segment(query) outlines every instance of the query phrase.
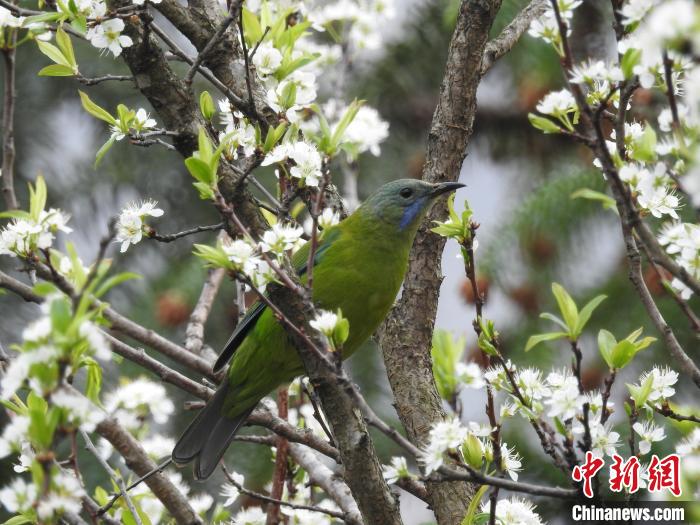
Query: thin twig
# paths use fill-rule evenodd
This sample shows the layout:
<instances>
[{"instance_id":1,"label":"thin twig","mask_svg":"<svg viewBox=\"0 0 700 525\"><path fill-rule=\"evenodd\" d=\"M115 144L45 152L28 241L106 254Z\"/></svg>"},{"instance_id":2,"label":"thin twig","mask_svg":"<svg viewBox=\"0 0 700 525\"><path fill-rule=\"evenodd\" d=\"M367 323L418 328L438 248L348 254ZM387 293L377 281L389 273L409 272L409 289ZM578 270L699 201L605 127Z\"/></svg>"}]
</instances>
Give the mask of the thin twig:
<instances>
[{"instance_id":1,"label":"thin twig","mask_svg":"<svg viewBox=\"0 0 700 525\"><path fill-rule=\"evenodd\" d=\"M683 415L676 412L671 409L667 402L661 406L653 406L654 410L661 415L673 419L677 421L686 421L700 424L700 418L694 415Z\"/></svg>"},{"instance_id":2,"label":"thin twig","mask_svg":"<svg viewBox=\"0 0 700 525\"><path fill-rule=\"evenodd\" d=\"M224 463L222 461L221 468L229 483L237 488L241 493L258 500L268 503L273 507L285 506L297 510L307 510L325 514L341 520L345 518L345 513L310 505L298 504L285 501L278 498L265 495L246 488L236 481Z\"/></svg>"},{"instance_id":3,"label":"thin twig","mask_svg":"<svg viewBox=\"0 0 700 525\"><path fill-rule=\"evenodd\" d=\"M88 86L92 86L108 81L115 81L119 82L126 81L135 81L134 77L125 75L113 75L109 74L104 76L96 77L85 77L81 75L77 76L77 80L82 84Z\"/></svg>"},{"instance_id":4,"label":"thin twig","mask_svg":"<svg viewBox=\"0 0 700 525\"><path fill-rule=\"evenodd\" d=\"M267 515L267 525L274 525L278 523L280 518L280 501L284 491L284 484L286 479L288 468L288 457L289 443L287 439L282 436L278 436L276 444L276 452L274 469L270 494L273 501L268 510ZM285 421L288 417L288 403L289 399L287 386L279 388L277 392L277 402L278 416Z\"/></svg>"},{"instance_id":5,"label":"thin twig","mask_svg":"<svg viewBox=\"0 0 700 525\"><path fill-rule=\"evenodd\" d=\"M208 318L215 298L218 292L226 272L224 268L215 268L208 270L207 276L196 304L189 319L185 333L185 341L184 345L186 349L196 354L200 354L203 348L204 332L204 326Z\"/></svg>"},{"instance_id":6,"label":"thin twig","mask_svg":"<svg viewBox=\"0 0 700 525\"><path fill-rule=\"evenodd\" d=\"M487 43L484 49L483 57L481 67L481 75L485 74L494 64L497 60L510 51L520 39L527 30L533 20L541 16L546 10L548 4L548 0L532 0L501 32L498 36Z\"/></svg>"},{"instance_id":7,"label":"thin twig","mask_svg":"<svg viewBox=\"0 0 700 525\"><path fill-rule=\"evenodd\" d=\"M138 525L142 525L142 521L126 488L123 477L119 469L112 468L95 447L88 434L84 430L80 430L81 435L85 443L86 447L95 457L105 470L111 479L120 488L120 496L124 498L127 506L132 515L134 522Z\"/></svg>"},{"instance_id":8,"label":"thin twig","mask_svg":"<svg viewBox=\"0 0 700 525\"><path fill-rule=\"evenodd\" d=\"M243 57L244 59L245 74L246 86L252 113L256 113L255 105L252 87L251 74L251 67L250 62L252 59L248 52L247 45L244 32L242 10L242 8L237 18Z\"/></svg>"},{"instance_id":9,"label":"thin twig","mask_svg":"<svg viewBox=\"0 0 700 525\"><path fill-rule=\"evenodd\" d=\"M196 57L185 77L185 82L189 85L191 85L193 78L200 68L200 66L207 57L207 56L217 44L224 34L232 22L238 18L242 3L242 0L238 0L231 3L231 6L228 15L222 20L217 29L205 46Z\"/></svg>"},{"instance_id":10,"label":"thin twig","mask_svg":"<svg viewBox=\"0 0 700 525\"><path fill-rule=\"evenodd\" d=\"M216 224L204 226L199 226L179 232L172 234L158 234L154 228L148 228L146 232L147 237L154 240L165 243L170 243L183 237L203 232L220 230L224 228L224 223L222 222Z\"/></svg>"}]
</instances>

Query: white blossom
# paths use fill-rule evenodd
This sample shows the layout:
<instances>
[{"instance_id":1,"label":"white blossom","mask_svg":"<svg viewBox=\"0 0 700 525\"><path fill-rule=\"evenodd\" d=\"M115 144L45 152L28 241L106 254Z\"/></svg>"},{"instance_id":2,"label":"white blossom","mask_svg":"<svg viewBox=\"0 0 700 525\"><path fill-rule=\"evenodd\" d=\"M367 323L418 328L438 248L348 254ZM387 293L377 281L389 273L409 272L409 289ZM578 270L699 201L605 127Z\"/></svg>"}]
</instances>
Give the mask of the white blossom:
<instances>
[{"instance_id":1,"label":"white blossom","mask_svg":"<svg viewBox=\"0 0 700 525\"><path fill-rule=\"evenodd\" d=\"M0 231L0 254L6 254L12 256L28 257L33 251L51 248L56 232L61 231L69 233L73 230L66 225L70 217L61 211L53 208L47 211L42 210L38 220L30 219L15 219Z\"/></svg>"},{"instance_id":2,"label":"white blossom","mask_svg":"<svg viewBox=\"0 0 700 525\"><path fill-rule=\"evenodd\" d=\"M577 109L576 101L571 93L565 89L548 93L538 104L536 108L540 113L556 116L564 115Z\"/></svg>"},{"instance_id":3,"label":"white blossom","mask_svg":"<svg viewBox=\"0 0 700 525\"><path fill-rule=\"evenodd\" d=\"M148 455L157 460L170 454L175 445L175 442L173 438L159 434L155 434L143 439L140 443Z\"/></svg>"},{"instance_id":4,"label":"white blossom","mask_svg":"<svg viewBox=\"0 0 700 525\"><path fill-rule=\"evenodd\" d=\"M128 249L130 245L139 243L143 237L144 221L144 216L159 217L163 215L163 210L157 207L157 201L151 200L146 200L137 203L133 202L129 203L121 212L116 226L116 241L121 243L120 251L123 253Z\"/></svg>"},{"instance_id":5,"label":"white blossom","mask_svg":"<svg viewBox=\"0 0 700 525\"><path fill-rule=\"evenodd\" d=\"M267 515L260 507L249 507L249 508L241 510L234 516L231 522L231 525L266 525Z\"/></svg>"},{"instance_id":6,"label":"white blossom","mask_svg":"<svg viewBox=\"0 0 700 525\"><path fill-rule=\"evenodd\" d=\"M662 368L655 366L652 370L641 375L639 383L643 384L650 375L652 378L652 385L648 400L658 402L662 401L671 397L676 393L673 387L678 380L678 373L667 367Z\"/></svg>"},{"instance_id":7,"label":"white blossom","mask_svg":"<svg viewBox=\"0 0 700 525\"><path fill-rule=\"evenodd\" d=\"M10 514L17 514L25 511L30 510L36 499L37 495L37 491L36 486L32 483L27 483L22 477L16 477L9 485L0 489L0 502Z\"/></svg>"},{"instance_id":8,"label":"white blossom","mask_svg":"<svg viewBox=\"0 0 700 525\"><path fill-rule=\"evenodd\" d=\"M163 385L142 377L120 385L120 386L106 395L104 399L104 405L107 412L116 416L124 426L130 429L138 428L142 425L138 417L150 414L156 423L162 424L167 422L175 407L172 401L167 397L167 393Z\"/></svg>"},{"instance_id":9,"label":"white blossom","mask_svg":"<svg viewBox=\"0 0 700 525\"><path fill-rule=\"evenodd\" d=\"M455 364L455 375L462 385L470 388L479 389L483 388L485 385L484 376L480 366L474 362L463 363L462 361Z\"/></svg>"},{"instance_id":10,"label":"white blossom","mask_svg":"<svg viewBox=\"0 0 700 525\"><path fill-rule=\"evenodd\" d=\"M402 456L396 456L391 458L390 464L382 467L384 479L390 484L396 483L400 479L405 478L410 476L407 463L406 458Z\"/></svg>"},{"instance_id":11,"label":"white blossom","mask_svg":"<svg viewBox=\"0 0 700 525\"><path fill-rule=\"evenodd\" d=\"M655 4L655 0L627 0L620 11L623 18L623 24L628 26L642 20Z\"/></svg>"},{"instance_id":12,"label":"white blossom","mask_svg":"<svg viewBox=\"0 0 700 525\"><path fill-rule=\"evenodd\" d=\"M15 17L9 10L4 7L0 7L0 29L6 27L13 28L17 28L21 27L24 21L24 17Z\"/></svg>"},{"instance_id":13,"label":"white blossom","mask_svg":"<svg viewBox=\"0 0 700 525\"><path fill-rule=\"evenodd\" d=\"M498 525L544 525L538 514L534 512L535 506L526 500L516 497L512 497L507 499L498 499L496 506L496 518ZM481 511L488 514L490 511L490 502L487 500L482 503Z\"/></svg>"},{"instance_id":14,"label":"white blossom","mask_svg":"<svg viewBox=\"0 0 700 525\"><path fill-rule=\"evenodd\" d=\"M428 445L424 448L421 459L425 467L426 474L429 474L439 468L443 462L443 454L448 450L460 446L468 435L469 430L463 426L457 418L453 418L441 422L435 423L429 433L429 438Z\"/></svg>"},{"instance_id":15,"label":"white blossom","mask_svg":"<svg viewBox=\"0 0 700 525\"><path fill-rule=\"evenodd\" d=\"M585 399L579 393L577 380L566 369L561 372L551 372L547 377L547 383L552 395L543 402L549 406L549 411L547 415L550 417L559 417L563 420L567 420L573 418L580 409Z\"/></svg>"},{"instance_id":16,"label":"white blossom","mask_svg":"<svg viewBox=\"0 0 700 525\"><path fill-rule=\"evenodd\" d=\"M514 482L518 480L518 472L522 470L522 464L520 455L516 452L514 447L509 448L504 441L501 445L501 460L502 462L501 467L511 478Z\"/></svg>"},{"instance_id":17,"label":"white blossom","mask_svg":"<svg viewBox=\"0 0 700 525\"><path fill-rule=\"evenodd\" d=\"M101 410L91 402L88 398L77 393L74 393L66 389L59 389L52 394L51 399L51 403L56 406L62 408L66 416L66 422L87 432L93 432L95 428L105 417Z\"/></svg>"},{"instance_id":18,"label":"white blossom","mask_svg":"<svg viewBox=\"0 0 700 525\"><path fill-rule=\"evenodd\" d=\"M332 335L337 326L340 319L337 314L329 311L319 310L314 319L309 322L310 326L329 337Z\"/></svg>"},{"instance_id":19,"label":"white blossom","mask_svg":"<svg viewBox=\"0 0 700 525\"><path fill-rule=\"evenodd\" d=\"M616 453L616 447L620 446L620 433L611 430L610 425L604 425L594 422L589 422L590 432L592 444L592 453L599 458L605 455L611 456Z\"/></svg>"},{"instance_id":20,"label":"white blossom","mask_svg":"<svg viewBox=\"0 0 700 525\"><path fill-rule=\"evenodd\" d=\"M639 450L640 454L644 455L649 453L653 442L661 441L666 437L664 429L662 427L658 427L652 422L642 423L637 421L633 426L633 430L640 436L639 445Z\"/></svg>"},{"instance_id":21,"label":"white blossom","mask_svg":"<svg viewBox=\"0 0 700 525\"><path fill-rule=\"evenodd\" d=\"M205 493L201 493L193 496L190 496L188 500L192 508L197 515L202 514L206 512L210 509L214 502L214 498L209 494Z\"/></svg>"},{"instance_id":22,"label":"white blossom","mask_svg":"<svg viewBox=\"0 0 700 525\"><path fill-rule=\"evenodd\" d=\"M79 514L82 509L81 497L86 493L77 479L73 475L63 472L52 475L52 480L53 490L46 496L42 496L37 507L37 515L43 520L48 520L53 517L62 515L65 513Z\"/></svg>"},{"instance_id":23,"label":"white blossom","mask_svg":"<svg viewBox=\"0 0 700 525\"><path fill-rule=\"evenodd\" d=\"M111 359L112 354L110 346L101 330L91 321L86 320L81 323L79 330L80 335L86 338L95 356L100 360L107 361Z\"/></svg>"},{"instance_id":24,"label":"white blossom","mask_svg":"<svg viewBox=\"0 0 700 525\"><path fill-rule=\"evenodd\" d=\"M255 254L257 249L244 239L237 239L230 242L226 242L222 244L222 248L228 257L234 264L236 269L247 275L252 274L258 268L259 259Z\"/></svg>"},{"instance_id":25,"label":"white blossom","mask_svg":"<svg viewBox=\"0 0 700 525\"><path fill-rule=\"evenodd\" d=\"M133 46L133 40L128 36L121 34L125 26L123 20L117 18L102 21L89 29L86 36L90 41L93 46L99 49L108 49L115 57L121 54L123 48Z\"/></svg>"},{"instance_id":26,"label":"white blossom","mask_svg":"<svg viewBox=\"0 0 700 525\"><path fill-rule=\"evenodd\" d=\"M333 226L337 225L340 221L340 217L339 213L331 208L325 208L322 213L318 215L317 222L319 227L324 230Z\"/></svg>"},{"instance_id":27,"label":"white blossom","mask_svg":"<svg viewBox=\"0 0 700 525\"><path fill-rule=\"evenodd\" d=\"M134 119L132 123L134 128L137 132L141 132L155 127L156 123L155 119L151 118L144 108L139 108L136 112Z\"/></svg>"},{"instance_id":28,"label":"white blossom","mask_svg":"<svg viewBox=\"0 0 700 525\"><path fill-rule=\"evenodd\" d=\"M383 120L377 110L369 106L363 105L360 108L354 118L346 129L343 138L343 142L354 144L359 154L368 151L375 156L379 156L381 152L380 144L389 136L389 124Z\"/></svg>"},{"instance_id":29,"label":"white blossom","mask_svg":"<svg viewBox=\"0 0 700 525\"><path fill-rule=\"evenodd\" d=\"M223 504L226 508L234 504L240 494L240 490L236 486L231 483L227 483L223 485L221 490L220 495L226 499ZM233 479L238 485L243 486L245 480L243 475L233 472L231 475Z\"/></svg>"},{"instance_id":30,"label":"white blossom","mask_svg":"<svg viewBox=\"0 0 700 525\"><path fill-rule=\"evenodd\" d=\"M259 76L263 79L269 75L274 74L281 65L282 61L282 54L269 42L264 42L259 45L253 57L253 63Z\"/></svg>"},{"instance_id":31,"label":"white blossom","mask_svg":"<svg viewBox=\"0 0 700 525\"><path fill-rule=\"evenodd\" d=\"M265 231L259 245L262 252L271 252L276 255L281 256L285 252L294 248L303 234L303 228L288 224L277 223L272 226L270 230Z\"/></svg>"},{"instance_id":32,"label":"white blossom","mask_svg":"<svg viewBox=\"0 0 700 525\"><path fill-rule=\"evenodd\" d=\"M593 85L595 81L617 82L623 80L623 74L619 67L607 63L601 60L590 60L573 67L570 79L572 83Z\"/></svg>"},{"instance_id":33,"label":"white blossom","mask_svg":"<svg viewBox=\"0 0 700 525\"><path fill-rule=\"evenodd\" d=\"M26 435L28 431L30 422L28 416L15 415L11 417L10 422L6 425L0 438L0 459L12 454L20 451L23 444L27 439Z\"/></svg>"}]
</instances>

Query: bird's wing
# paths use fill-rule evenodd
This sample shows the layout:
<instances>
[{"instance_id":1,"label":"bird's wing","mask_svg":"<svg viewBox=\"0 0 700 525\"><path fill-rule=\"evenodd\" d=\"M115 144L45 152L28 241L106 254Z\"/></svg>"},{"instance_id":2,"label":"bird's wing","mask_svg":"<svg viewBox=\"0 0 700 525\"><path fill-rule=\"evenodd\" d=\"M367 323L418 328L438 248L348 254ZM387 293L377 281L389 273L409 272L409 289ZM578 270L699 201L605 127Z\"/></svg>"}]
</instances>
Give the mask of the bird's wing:
<instances>
[{"instance_id":1,"label":"bird's wing","mask_svg":"<svg viewBox=\"0 0 700 525\"><path fill-rule=\"evenodd\" d=\"M258 301L250 307L241 321L239 322L213 367L213 371L217 372L222 369L231 358L264 311L266 306L262 301ZM322 258L325 252L341 232L337 227L331 227L323 235L315 254L313 264L317 265ZM301 277L306 273L308 265L307 264L310 247L310 243L308 241L292 256L292 263L297 273Z\"/></svg>"}]
</instances>

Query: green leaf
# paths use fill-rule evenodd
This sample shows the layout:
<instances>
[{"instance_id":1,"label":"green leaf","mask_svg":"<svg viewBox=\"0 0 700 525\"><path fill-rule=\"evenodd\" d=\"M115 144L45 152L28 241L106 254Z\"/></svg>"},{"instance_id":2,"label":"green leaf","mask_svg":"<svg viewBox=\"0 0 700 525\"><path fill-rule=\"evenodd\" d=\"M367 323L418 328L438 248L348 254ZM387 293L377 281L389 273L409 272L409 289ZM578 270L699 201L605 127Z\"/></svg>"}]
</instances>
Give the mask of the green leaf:
<instances>
[{"instance_id":1,"label":"green leaf","mask_svg":"<svg viewBox=\"0 0 700 525\"><path fill-rule=\"evenodd\" d=\"M10 210L8 211L0 212L0 219L22 219L27 220L31 219L31 215L27 212L22 210Z\"/></svg>"},{"instance_id":2,"label":"green leaf","mask_svg":"<svg viewBox=\"0 0 700 525\"><path fill-rule=\"evenodd\" d=\"M82 105L85 110L90 114L97 118L106 122L111 125L116 125L116 119L108 112L93 102L85 92L79 91L80 96Z\"/></svg>"},{"instance_id":3,"label":"green leaf","mask_svg":"<svg viewBox=\"0 0 700 525\"><path fill-rule=\"evenodd\" d=\"M204 200L212 200L215 198L215 194L211 186L208 184L200 182L193 183L193 185L198 191L200 198Z\"/></svg>"},{"instance_id":4,"label":"green leaf","mask_svg":"<svg viewBox=\"0 0 700 525\"><path fill-rule=\"evenodd\" d=\"M472 498L467 509L467 512L462 520L460 525L475 525L475 517L481 501L484 495L489 488L489 485L482 485Z\"/></svg>"},{"instance_id":5,"label":"green leaf","mask_svg":"<svg viewBox=\"0 0 700 525\"><path fill-rule=\"evenodd\" d=\"M554 417L554 419L555 427L560 434L564 436L568 436L568 432L566 427L559 417Z\"/></svg>"},{"instance_id":6,"label":"green leaf","mask_svg":"<svg viewBox=\"0 0 700 525\"><path fill-rule=\"evenodd\" d=\"M574 301L565 289L560 284L556 283L552 283L552 291L558 304L562 316L569 332L569 336L575 339L575 333L579 318L578 310Z\"/></svg>"},{"instance_id":7,"label":"green leaf","mask_svg":"<svg viewBox=\"0 0 700 525\"><path fill-rule=\"evenodd\" d=\"M108 279L101 284L99 288L95 291L94 295L98 298L102 296L106 293L112 288L120 284L129 280L141 279L141 275L131 272L124 272L113 276Z\"/></svg>"},{"instance_id":8,"label":"green leaf","mask_svg":"<svg viewBox=\"0 0 700 525\"><path fill-rule=\"evenodd\" d=\"M198 135L198 154L200 159L208 164L211 162L213 155L213 147L208 135L204 127L200 127Z\"/></svg>"},{"instance_id":9,"label":"green leaf","mask_svg":"<svg viewBox=\"0 0 700 525\"><path fill-rule=\"evenodd\" d=\"M651 392L653 384L653 380L654 376L649 374L644 382L639 386L628 384L626 384L634 401L637 407L642 407L646 402Z\"/></svg>"},{"instance_id":10,"label":"green leaf","mask_svg":"<svg viewBox=\"0 0 700 525\"><path fill-rule=\"evenodd\" d=\"M616 344L612 349L610 353L611 355L611 360L612 368L616 369L620 369L627 365L632 359L636 353L636 349L634 344L624 338Z\"/></svg>"},{"instance_id":11,"label":"green leaf","mask_svg":"<svg viewBox=\"0 0 700 525\"><path fill-rule=\"evenodd\" d=\"M635 143L635 147L631 148L630 155L633 159L643 162L650 162L655 160L657 156L656 150L657 138L655 131L651 125L647 125L640 139Z\"/></svg>"},{"instance_id":12,"label":"green leaf","mask_svg":"<svg viewBox=\"0 0 700 525\"><path fill-rule=\"evenodd\" d=\"M598 334L598 345L600 353L606 363L611 369L614 368L612 356L612 351L617 343L617 341L613 334L608 331L604 329L601 329Z\"/></svg>"},{"instance_id":13,"label":"green leaf","mask_svg":"<svg viewBox=\"0 0 700 525\"><path fill-rule=\"evenodd\" d=\"M30 16L25 18L23 22L23 27L27 27L33 24L37 23L50 22L54 22L59 20L65 16L59 12L46 12L41 14L37 15Z\"/></svg>"},{"instance_id":14,"label":"green leaf","mask_svg":"<svg viewBox=\"0 0 700 525\"><path fill-rule=\"evenodd\" d=\"M637 48L631 48L626 51L621 60L621 69L625 79L629 79L634 75L633 70L635 66L639 63L642 54L642 50Z\"/></svg>"},{"instance_id":15,"label":"green leaf","mask_svg":"<svg viewBox=\"0 0 700 525\"><path fill-rule=\"evenodd\" d=\"M35 222L39 221L41 213L45 208L47 197L47 189L44 178L41 175L37 177L35 186L33 187L29 183L30 201L30 209L29 213L31 217Z\"/></svg>"},{"instance_id":16,"label":"green leaf","mask_svg":"<svg viewBox=\"0 0 700 525\"><path fill-rule=\"evenodd\" d=\"M542 131L546 134L559 133L562 131L560 126L548 118L537 115L533 113L528 113L528 119L532 126Z\"/></svg>"},{"instance_id":17,"label":"green leaf","mask_svg":"<svg viewBox=\"0 0 700 525\"><path fill-rule=\"evenodd\" d=\"M568 331L568 327L567 326L564 322L563 320L553 314L546 312L540 314L540 318L546 319L551 321L555 323L564 329Z\"/></svg>"},{"instance_id":18,"label":"green leaf","mask_svg":"<svg viewBox=\"0 0 700 525\"><path fill-rule=\"evenodd\" d=\"M604 209L612 209L616 214L618 213L615 201L612 197L604 193L587 188L582 188L570 194L572 199L581 198L589 200L598 201L601 203Z\"/></svg>"},{"instance_id":19,"label":"green leaf","mask_svg":"<svg viewBox=\"0 0 700 525\"><path fill-rule=\"evenodd\" d=\"M194 244L194 255L204 260L207 266L220 267L231 269L232 265L225 252L219 247L221 246L213 247L208 245L198 244Z\"/></svg>"},{"instance_id":20,"label":"green leaf","mask_svg":"<svg viewBox=\"0 0 700 525\"><path fill-rule=\"evenodd\" d=\"M364 103L364 101L355 99L349 106L341 118L332 134L330 141L328 154L331 155L335 153L339 143L340 143L347 128L352 122L360 109Z\"/></svg>"},{"instance_id":21,"label":"green leaf","mask_svg":"<svg viewBox=\"0 0 700 525\"><path fill-rule=\"evenodd\" d=\"M116 138L113 134L108 140L108 141L104 143L96 153L96 159L94 165L95 169L99 165L101 161L106 154L111 148L115 144Z\"/></svg>"},{"instance_id":22,"label":"green leaf","mask_svg":"<svg viewBox=\"0 0 700 525\"><path fill-rule=\"evenodd\" d=\"M276 70L274 75L276 79L281 80L285 78L298 69L307 65L317 59L321 55L317 53L312 54L305 54L300 57L287 61L283 61L282 65Z\"/></svg>"},{"instance_id":23,"label":"green leaf","mask_svg":"<svg viewBox=\"0 0 700 525\"><path fill-rule=\"evenodd\" d=\"M448 401L452 401L457 387L457 379L455 373L456 363L461 360L466 344L466 339L462 337L455 339L449 331L440 329L436 329L433 334L432 340L431 355L433 374L438 391L442 399Z\"/></svg>"},{"instance_id":24,"label":"green leaf","mask_svg":"<svg viewBox=\"0 0 700 525\"><path fill-rule=\"evenodd\" d=\"M65 332L69 325L72 319L72 313L70 304L64 297L59 299L56 299L51 302L50 311L50 315L53 328L61 332Z\"/></svg>"},{"instance_id":25,"label":"green leaf","mask_svg":"<svg viewBox=\"0 0 700 525\"><path fill-rule=\"evenodd\" d=\"M210 121L216 112L214 102L211 96L208 91L203 91L200 96L199 101L200 110L204 118L208 121Z\"/></svg>"},{"instance_id":26,"label":"green leaf","mask_svg":"<svg viewBox=\"0 0 700 525\"><path fill-rule=\"evenodd\" d=\"M527 352L537 345L543 342L557 339L566 338L568 334L565 332L550 332L552 333L537 334L529 337L525 347L525 352Z\"/></svg>"},{"instance_id":27,"label":"green leaf","mask_svg":"<svg viewBox=\"0 0 700 525\"><path fill-rule=\"evenodd\" d=\"M56 42L61 52L68 62L69 65L77 70L77 64L72 44L70 38L60 25L56 31Z\"/></svg>"},{"instance_id":28,"label":"green leaf","mask_svg":"<svg viewBox=\"0 0 700 525\"><path fill-rule=\"evenodd\" d=\"M63 65L72 69L71 63L67 59L59 48L48 42L45 42L40 40L36 40L38 46L40 51L55 63L58 64Z\"/></svg>"},{"instance_id":29,"label":"green leaf","mask_svg":"<svg viewBox=\"0 0 700 525\"><path fill-rule=\"evenodd\" d=\"M100 400L99 396L102 384L102 368L93 358L85 358L83 361L83 365L87 368L86 381L86 396L94 403L98 405L100 404Z\"/></svg>"},{"instance_id":30,"label":"green leaf","mask_svg":"<svg viewBox=\"0 0 700 525\"><path fill-rule=\"evenodd\" d=\"M604 295L598 295L593 299L586 304L581 310L578 315L578 321L575 332L575 337L578 338L581 334L585 326L588 322L593 312L599 305L603 301L608 297Z\"/></svg>"},{"instance_id":31,"label":"green leaf","mask_svg":"<svg viewBox=\"0 0 700 525\"><path fill-rule=\"evenodd\" d=\"M192 176L197 180L205 184L210 185L213 183L213 179L210 166L207 162L199 158L194 157L190 157L185 160L185 165Z\"/></svg>"},{"instance_id":32,"label":"green leaf","mask_svg":"<svg viewBox=\"0 0 700 525\"><path fill-rule=\"evenodd\" d=\"M45 282L38 282L32 289L35 294L42 296L47 296L54 293L58 293L58 289L53 283Z\"/></svg>"},{"instance_id":33,"label":"green leaf","mask_svg":"<svg viewBox=\"0 0 700 525\"><path fill-rule=\"evenodd\" d=\"M483 463L483 458L484 452L480 441L476 436L471 433L469 433L461 447L462 453L468 465L476 469L480 469Z\"/></svg>"},{"instance_id":34,"label":"green leaf","mask_svg":"<svg viewBox=\"0 0 700 525\"><path fill-rule=\"evenodd\" d=\"M333 341L337 348L343 345L347 339L349 335L349 321L345 318L339 319L333 332Z\"/></svg>"},{"instance_id":35,"label":"green leaf","mask_svg":"<svg viewBox=\"0 0 700 525\"><path fill-rule=\"evenodd\" d=\"M38 76L45 77L67 77L75 75L74 69L69 66L64 65L60 64L53 64L43 67L37 74Z\"/></svg>"},{"instance_id":36,"label":"green leaf","mask_svg":"<svg viewBox=\"0 0 700 525\"><path fill-rule=\"evenodd\" d=\"M244 6L241 13L243 30L248 47L251 48L262 38L264 31L256 15Z\"/></svg>"},{"instance_id":37,"label":"green leaf","mask_svg":"<svg viewBox=\"0 0 700 525\"><path fill-rule=\"evenodd\" d=\"M32 523L32 520L26 517L21 515L17 515L5 521L2 525L23 525L28 523Z\"/></svg>"}]
</instances>

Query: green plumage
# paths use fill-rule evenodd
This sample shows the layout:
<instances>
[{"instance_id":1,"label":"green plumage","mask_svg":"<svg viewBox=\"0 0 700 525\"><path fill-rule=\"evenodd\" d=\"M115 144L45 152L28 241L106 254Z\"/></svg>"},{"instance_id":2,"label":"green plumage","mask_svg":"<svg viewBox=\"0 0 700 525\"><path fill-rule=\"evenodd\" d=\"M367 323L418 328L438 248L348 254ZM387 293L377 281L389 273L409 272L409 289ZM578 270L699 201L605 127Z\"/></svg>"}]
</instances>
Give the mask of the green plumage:
<instances>
[{"instance_id":1,"label":"green plumage","mask_svg":"<svg viewBox=\"0 0 700 525\"><path fill-rule=\"evenodd\" d=\"M387 315L398 293L407 268L409 251L422 218L436 196L461 186L454 183L435 185L413 180L399 180L384 185L348 218L323 232L320 238L314 262L313 301L320 309L335 311L339 308L350 323L350 334L343 347L343 359L349 357L372 334ZM251 307L227 344L216 366L221 366L231 358L227 378L214 397L183 434L173 452L173 460L180 465L196 458L195 475L199 478L207 478L215 468L238 428L262 397L304 373L303 365L289 336L267 307L258 304ZM310 247L308 242L294 254L292 262L304 283L306 266Z\"/></svg>"}]
</instances>

